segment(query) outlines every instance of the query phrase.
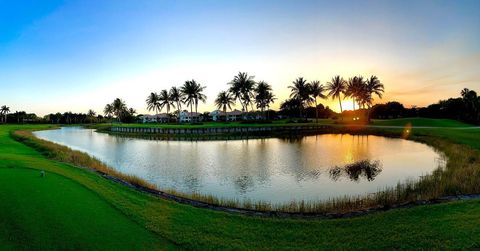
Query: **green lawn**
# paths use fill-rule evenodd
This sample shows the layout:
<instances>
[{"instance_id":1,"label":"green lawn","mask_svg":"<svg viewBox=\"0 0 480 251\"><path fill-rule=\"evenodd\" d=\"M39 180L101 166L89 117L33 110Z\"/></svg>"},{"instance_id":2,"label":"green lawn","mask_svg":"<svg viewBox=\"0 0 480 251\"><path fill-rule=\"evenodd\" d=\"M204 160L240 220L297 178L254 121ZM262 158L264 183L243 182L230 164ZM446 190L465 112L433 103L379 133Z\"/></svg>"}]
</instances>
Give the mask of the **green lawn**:
<instances>
[{"instance_id":1,"label":"green lawn","mask_svg":"<svg viewBox=\"0 0 480 251\"><path fill-rule=\"evenodd\" d=\"M196 208L157 198L131 189L105 179L94 173L69 165L49 160L30 148L12 139L8 132L17 128L39 128L43 126L0 126L0 216L0 248L48 248L97 249L130 248L134 239L136 245L167 245L166 239L188 249L206 250L219 249L244 250L253 249L278 250L293 249L299 250L338 249L342 250L419 249L480 249L480 200L466 201L396 210L348 219L324 220L302 220L249 217ZM435 135L480 149L480 129L442 129L415 129L414 133ZM39 171L34 171L26 168L48 171L46 178L39 178ZM76 237L79 242L72 242Z\"/></svg>"},{"instance_id":2,"label":"green lawn","mask_svg":"<svg viewBox=\"0 0 480 251\"><path fill-rule=\"evenodd\" d=\"M459 121L447 119L439 119L419 118L399 118L401 119L378 120L373 120L373 125L386 126L404 126L410 123L412 126L427 127L470 127L473 125L463 123Z\"/></svg>"},{"instance_id":3,"label":"green lawn","mask_svg":"<svg viewBox=\"0 0 480 251\"><path fill-rule=\"evenodd\" d=\"M87 189L76 182L53 173L47 173L44 178L40 177L40 172L15 163L11 163L12 168L0 168L0 227L0 249L6 248L19 249L41 249L45 250L58 249L68 249L72 248L85 250L108 249L153 249L163 247L168 247L168 243L131 220L109 204L92 191Z\"/></svg>"}]
</instances>

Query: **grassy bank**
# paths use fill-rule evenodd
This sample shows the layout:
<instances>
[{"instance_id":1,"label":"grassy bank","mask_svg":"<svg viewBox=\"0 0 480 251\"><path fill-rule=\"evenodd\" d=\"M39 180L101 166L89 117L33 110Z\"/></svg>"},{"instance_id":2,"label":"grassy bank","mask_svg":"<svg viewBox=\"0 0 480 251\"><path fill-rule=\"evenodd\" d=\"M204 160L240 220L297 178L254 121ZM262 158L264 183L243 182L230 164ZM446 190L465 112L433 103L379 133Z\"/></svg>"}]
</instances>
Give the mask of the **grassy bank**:
<instances>
[{"instance_id":1,"label":"grassy bank","mask_svg":"<svg viewBox=\"0 0 480 251\"><path fill-rule=\"evenodd\" d=\"M252 249L278 250L291 249L317 250L323 249L471 249L480 247L480 230L477 226L480 222L480 201L466 201L396 210L350 219L326 220L299 220L249 217L196 208L157 198L134 190L103 178L95 173L47 159L30 148L12 139L7 132L19 128L15 126L8 127L0 126L0 140L3 151L0 151L0 166L19 165L47 171L69 179L96 194L102 201L107 202L141 226L155 233L158 238L162 237L187 248L203 250L208 249L233 249L237 250ZM420 138L423 134L438 134L446 143L449 138L460 144L467 144L472 141L461 130L452 134L447 132L427 130L423 132L418 132ZM68 246L68 242L59 240L57 247L61 245ZM479 135L477 130L477 134L470 132L471 137L478 140ZM59 207L60 202L53 201L50 207ZM42 224L38 223L36 228L47 231ZM25 225L20 219L14 226ZM12 205L15 205L16 196L12 195ZM475 152L476 144L472 144L470 150ZM398 133L398 129L392 129L391 133ZM91 198L84 198L84 204ZM28 227L18 231L28 231ZM93 237L84 241L94 241ZM6 225L7 229L16 227ZM8 238L0 236L0 240ZM462 180L468 177L458 177ZM417 136L417 129L413 132ZM107 230L104 235L110 234ZM75 230L69 230L76 234Z\"/></svg>"}]
</instances>

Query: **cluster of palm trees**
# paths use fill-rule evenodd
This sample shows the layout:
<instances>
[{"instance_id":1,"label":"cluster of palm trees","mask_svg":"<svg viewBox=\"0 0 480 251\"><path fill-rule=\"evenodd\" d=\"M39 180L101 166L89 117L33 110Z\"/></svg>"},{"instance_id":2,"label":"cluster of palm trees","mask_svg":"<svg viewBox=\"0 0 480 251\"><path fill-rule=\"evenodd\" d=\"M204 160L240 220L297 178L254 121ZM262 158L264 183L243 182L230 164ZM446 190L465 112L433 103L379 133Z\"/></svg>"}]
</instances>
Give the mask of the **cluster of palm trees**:
<instances>
[{"instance_id":1,"label":"cluster of palm trees","mask_svg":"<svg viewBox=\"0 0 480 251\"><path fill-rule=\"evenodd\" d=\"M366 80L361 76L356 76L346 80L339 76L335 76L325 87L317 80L309 82L302 77L297 78L289 88L291 89L290 99L285 101L281 107L291 106L295 106L299 107L301 117L306 106L313 104L318 107L318 99L326 99L330 97L333 99L338 99L341 113L343 112L342 99L351 98L353 103L353 110L355 110L355 105L358 104L360 108L371 107L374 94L381 98L384 91L384 86L376 76L372 76ZM225 113L235 105L237 101L240 103L243 112L247 113L254 110L254 105L263 113L270 108L270 105L275 102L276 98L272 91L272 87L264 81L255 82L254 76L250 76L245 72L240 72L228 83L229 87L227 91L223 91L218 94L214 102L218 109ZM147 109L159 113L165 108L168 115L171 109L177 109L178 119L183 104L190 108L190 114L193 114L193 106L197 113L199 102L206 103L206 97L204 93L205 87L193 80L188 80L179 88L174 86L169 90L163 90L158 93L153 92L146 98ZM318 109L315 114L318 121Z\"/></svg>"},{"instance_id":2,"label":"cluster of palm trees","mask_svg":"<svg viewBox=\"0 0 480 251\"><path fill-rule=\"evenodd\" d=\"M376 95L380 98L382 98L384 91L384 86L376 76L372 76L366 80L361 76L356 76L346 81L341 76L336 76L325 86L318 81L307 82L304 78L300 77L295 80L290 87L291 91L290 100L285 101L281 106L288 106L299 105L300 117L302 117L302 112L306 105L314 103L317 108L317 98L326 99L330 97L333 99L338 99L341 113L343 112L342 103L342 99L351 98L353 103L353 110L355 110L355 104L358 104L362 108L368 107L370 109L374 99L373 96ZM316 116L318 120L318 110ZM329 92L326 94L323 92Z\"/></svg>"},{"instance_id":3,"label":"cluster of palm trees","mask_svg":"<svg viewBox=\"0 0 480 251\"><path fill-rule=\"evenodd\" d=\"M175 109L176 107L177 111L178 119L180 119L180 112L182 104L184 104L190 107L190 117L193 112L193 107L195 107L195 112L198 112L198 106L199 102L206 103L206 95L203 93L206 87L198 83L194 79L188 80L179 88L177 87L173 87L168 91L164 89L158 93L153 92L148 96L146 100L147 108L150 112L152 110L158 113L160 113L165 107L168 115L171 108ZM192 118L189 119L192 121Z\"/></svg>"},{"instance_id":4,"label":"cluster of palm trees","mask_svg":"<svg viewBox=\"0 0 480 251\"><path fill-rule=\"evenodd\" d=\"M272 91L272 87L267 82L263 81L256 82L253 77L244 72L239 72L233 79L232 81L228 83L230 86L228 90L220 92L215 100L215 105L226 114L227 107L230 111L237 101L238 100L242 107L242 111L248 113L249 106L254 111L253 105L255 104L257 108L263 113L270 108L270 104L274 103L276 99ZM267 120L267 115L263 117Z\"/></svg>"},{"instance_id":5,"label":"cluster of palm trees","mask_svg":"<svg viewBox=\"0 0 480 251\"><path fill-rule=\"evenodd\" d=\"M113 116L117 118L119 123L120 122L126 120L127 120L132 117L133 117L136 112L134 108L128 108L125 102L119 98L117 98L111 103L106 105L104 109L104 113L106 117L111 117Z\"/></svg>"},{"instance_id":6,"label":"cluster of palm trees","mask_svg":"<svg viewBox=\"0 0 480 251\"><path fill-rule=\"evenodd\" d=\"M0 106L0 115L4 115L2 116L3 122L3 123L7 123L7 116L10 111L10 108L5 105L4 104L1 108Z\"/></svg>"}]
</instances>

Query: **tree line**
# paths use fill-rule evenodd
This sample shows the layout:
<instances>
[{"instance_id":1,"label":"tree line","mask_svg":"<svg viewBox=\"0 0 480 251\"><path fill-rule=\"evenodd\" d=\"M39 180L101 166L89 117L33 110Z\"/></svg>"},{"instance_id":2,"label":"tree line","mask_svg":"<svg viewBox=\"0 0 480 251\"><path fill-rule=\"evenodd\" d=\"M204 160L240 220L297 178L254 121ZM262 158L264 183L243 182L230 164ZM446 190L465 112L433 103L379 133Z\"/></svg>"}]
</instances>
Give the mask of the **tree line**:
<instances>
[{"instance_id":1,"label":"tree line","mask_svg":"<svg viewBox=\"0 0 480 251\"><path fill-rule=\"evenodd\" d=\"M351 78L347 81L340 76L336 76L325 86L317 80L309 82L302 77L297 78L289 87L291 91L290 98L285 101L281 104L281 108L287 110L299 110L299 117L303 118L304 111L307 106L314 104L318 107L318 99L326 99L330 97L333 99L338 99L341 111L343 111L342 104L342 99L352 98L354 110L356 104L370 108L373 102L373 96L376 95L381 99L384 91L384 86L376 76L372 76L366 80L361 76L356 76ZM214 101L215 106L226 114L228 109L231 110L235 106L237 102L241 105L241 110L246 113L253 111L256 106L267 120L268 114L264 112L270 109L270 105L274 103L277 98L273 94L271 85L264 81L255 81L254 76L250 76L245 72L239 72L228 84L228 89L219 93ZM147 109L158 113L165 109L169 114L171 108L177 108L177 117L180 112L182 104L189 106L192 113L194 105L196 113L200 101L206 103L206 97L203 93L205 87L199 84L194 80L187 80L180 88L176 87L172 87L169 91L163 90L159 93L153 92L146 98ZM318 110L315 117L318 119Z\"/></svg>"},{"instance_id":2,"label":"tree line","mask_svg":"<svg viewBox=\"0 0 480 251\"><path fill-rule=\"evenodd\" d=\"M377 104L372 107L372 118L385 119L391 118L408 117L444 118L457 120L475 124L480 124L480 98L475 91L465 88L460 93L459 97L442 100L439 101L426 107L418 108L419 107L406 108L400 103L395 101L384 104Z\"/></svg>"}]
</instances>

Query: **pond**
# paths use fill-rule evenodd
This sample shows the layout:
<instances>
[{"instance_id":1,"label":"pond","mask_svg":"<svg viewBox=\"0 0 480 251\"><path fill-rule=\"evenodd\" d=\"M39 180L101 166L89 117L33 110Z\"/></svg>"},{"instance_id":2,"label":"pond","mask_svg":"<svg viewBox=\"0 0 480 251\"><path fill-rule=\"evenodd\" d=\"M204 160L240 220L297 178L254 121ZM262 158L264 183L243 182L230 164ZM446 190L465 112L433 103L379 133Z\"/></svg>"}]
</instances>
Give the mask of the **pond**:
<instances>
[{"instance_id":1,"label":"pond","mask_svg":"<svg viewBox=\"0 0 480 251\"><path fill-rule=\"evenodd\" d=\"M88 153L115 169L125 174L135 175L155 185L162 190L172 189L186 193L197 193L216 196L222 198L255 201L264 201L279 204L302 200L317 201L338 197L363 195L394 186L399 182L418 179L421 175L427 175L444 164L444 157L430 146L412 141L376 136L355 136L347 134L328 134L290 139L271 138L265 139L198 141L169 141L128 138L95 132L95 130L76 127L67 127L62 129L34 132L37 137Z\"/></svg>"}]
</instances>

